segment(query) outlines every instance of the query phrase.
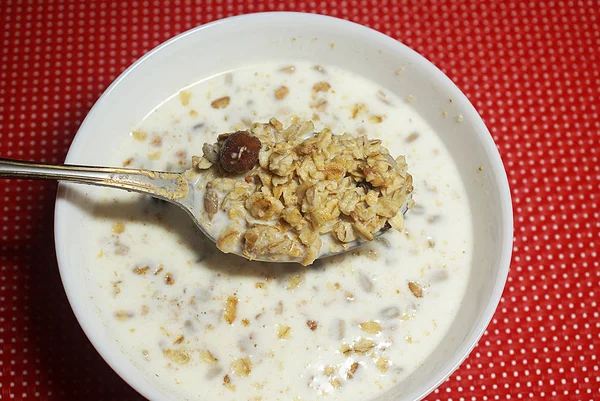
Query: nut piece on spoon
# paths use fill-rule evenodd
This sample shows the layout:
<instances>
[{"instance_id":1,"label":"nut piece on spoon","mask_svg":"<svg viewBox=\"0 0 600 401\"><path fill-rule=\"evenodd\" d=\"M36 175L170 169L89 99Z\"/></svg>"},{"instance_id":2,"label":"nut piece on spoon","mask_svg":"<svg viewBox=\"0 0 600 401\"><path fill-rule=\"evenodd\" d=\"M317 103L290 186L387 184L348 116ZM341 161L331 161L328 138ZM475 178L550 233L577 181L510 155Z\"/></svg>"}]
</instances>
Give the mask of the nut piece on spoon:
<instances>
[{"instance_id":1,"label":"nut piece on spoon","mask_svg":"<svg viewBox=\"0 0 600 401\"><path fill-rule=\"evenodd\" d=\"M222 169L227 172L240 174L250 171L256 164L258 160L261 147L261 141L256 137L251 135L245 131L238 131L233 133L221 135L218 141L224 140L219 155L219 163Z\"/></svg>"}]
</instances>

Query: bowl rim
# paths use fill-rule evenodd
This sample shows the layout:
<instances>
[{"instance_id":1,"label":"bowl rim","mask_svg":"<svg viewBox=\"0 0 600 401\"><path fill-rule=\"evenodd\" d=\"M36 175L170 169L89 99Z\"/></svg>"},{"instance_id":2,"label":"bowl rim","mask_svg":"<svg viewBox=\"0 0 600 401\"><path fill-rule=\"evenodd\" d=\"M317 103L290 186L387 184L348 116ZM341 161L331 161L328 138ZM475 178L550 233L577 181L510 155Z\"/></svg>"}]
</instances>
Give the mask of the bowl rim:
<instances>
[{"instance_id":1,"label":"bowl rim","mask_svg":"<svg viewBox=\"0 0 600 401\"><path fill-rule=\"evenodd\" d=\"M174 36L150 50L127 68L111 83L94 104L80 126L68 150L65 164L80 152L85 142L82 134L89 123L90 118L113 90L117 86L142 63L164 48L185 37L219 25L239 23L243 20L254 20L273 19L291 18L297 20L311 20L352 30L374 42L383 42L409 53L427 73L433 75L453 92L456 100L460 102L463 112L469 115L490 163L500 194L500 206L501 221L505 231L501 240L499 269L494 285L480 319L463 342L452 363L440 377L429 379L420 387L407 394L416 400L422 399L433 391L455 371L469 355L484 333L492 319L501 299L508 276L512 254L513 234L514 230L512 201L507 174L498 150L489 131L475 108L465 95L450 78L426 58L399 41L378 31L355 22L325 15L312 13L279 11L244 14L213 21L190 29ZM66 201L64 197L66 186L59 183L55 204L54 221L55 251L61 279L68 301L79 324L94 348L115 373L141 395L152 400L164 400L163 396L155 389L147 386L140 376L128 365L122 367L120 352L100 335L92 330L89 324L89 317L79 305L67 276L67 247L59 243L62 236L62 224Z\"/></svg>"}]
</instances>

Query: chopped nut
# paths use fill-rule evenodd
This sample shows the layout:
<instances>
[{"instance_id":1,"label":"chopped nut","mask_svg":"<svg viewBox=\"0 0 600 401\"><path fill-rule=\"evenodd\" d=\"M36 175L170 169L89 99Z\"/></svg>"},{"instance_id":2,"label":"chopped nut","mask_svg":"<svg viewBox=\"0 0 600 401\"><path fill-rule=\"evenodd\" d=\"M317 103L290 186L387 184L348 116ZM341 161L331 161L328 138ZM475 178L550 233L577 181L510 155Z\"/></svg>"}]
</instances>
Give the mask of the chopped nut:
<instances>
[{"instance_id":1,"label":"chopped nut","mask_svg":"<svg viewBox=\"0 0 600 401\"><path fill-rule=\"evenodd\" d=\"M254 382L252 383L252 387L257 390L263 390L266 384L266 381L261 382L263 383L259 382ZM259 401L261 400L257 400L255 401Z\"/></svg>"},{"instance_id":2,"label":"chopped nut","mask_svg":"<svg viewBox=\"0 0 600 401\"><path fill-rule=\"evenodd\" d=\"M295 275L293 275L289 280L286 289L291 290L295 289L296 288L302 283L303 279L303 275L297 274Z\"/></svg>"},{"instance_id":3,"label":"chopped nut","mask_svg":"<svg viewBox=\"0 0 600 401\"><path fill-rule=\"evenodd\" d=\"M115 313L115 316L117 320L124 321L131 319L134 315L133 313L121 310Z\"/></svg>"},{"instance_id":4,"label":"chopped nut","mask_svg":"<svg viewBox=\"0 0 600 401\"><path fill-rule=\"evenodd\" d=\"M352 379L359 366L358 362L354 362L351 366L347 374L347 378L350 379Z\"/></svg>"},{"instance_id":5,"label":"chopped nut","mask_svg":"<svg viewBox=\"0 0 600 401\"><path fill-rule=\"evenodd\" d=\"M232 384L231 385L231 381L229 375L225 375L223 378L223 385L227 388L232 391L234 391L236 390L236 386Z\"/></svg>"},{"instance_id":6,"label":"chopped nut","mask_svg":"<svg viewBox=\"0 0 600 401\"><path fill-rule=\"evenodd\" d=\"M173 285L175 282L173 275L170 273L166 273L164 278L164 282L168 285Z\"/></svg>"},{"instance_id":7,"label":"chopped nut","mask_svg":"<svg viewBox=\"0 0 600 401\"><path fill-rule=\"evenodd\" d=\"M343 343L340 349L341 353L347 356L351 354L352 352L360 354L365 354L370 350L375 347L376 343L368 339L362 338L357 342L352 345L344 344Z\"/></svg>"},{"instance_id":8,"label":"chopped nut","mask_svg":"<svg viewBox=\"0 0 600 401\"><path fill-rule=\"evenodd\" d=\"M241 321L243 326L247 327L250 323L251 322L247 319L242 319L242 321Z\"/></svg>"},{"instance_id":9,"label":"chopped nut","mask_svg":"<svg viewBox=\"0 0 600 401\"><path fill-rule=\"evenodd\" d=\"M147 137L147 133L142 131L137 130L133 130L132 133L133 138L138 141L144 141Z\"/></svg>"},{"instance_id":10,"label":"chopped nut","mask_svg":"<svg viewBox=\"0 0 600 401\"><path fill-rule=\"evenodd\" d=\"M229 296L226 303L224 317L226 321L230 324L232 324L236 317L237 311L237 307L238 301L237 297L233 296Z\"/></svg>"},{"instance_id":11,"label":"chopped nut","mask_svg":"<svg viewBox=\"0 0 600 401\"><path fill-rule=\"evenodd\" d=\"M204 157L194 156L192 156L192 167L202 170L205 170L211 167L214 164Z\"/></svg>"},{"instance_id":12,"label":"chopped nut","mask_svg":"<svg viewBox=\"0 0 600 401\"><path fill-rule=\"evenodd\" d=\"M275 90L274 94L275 98L279 100L283 100L288 95L289 91L289 89L285 86L280 86L279 88Z\"/></svg>"},{"instance_id":13,"label":"chopped nut","mask_svg":"<svg viewBox=\"0 0 600 401\"><path fill-rule=\"evenodd\" d=\"M334 379L330 381L331 385L335 388L339 388L341 385L340 381L338 379Z\"/></svg>"},{"instance_id":14,"label":"chopped nut","mask_svg":"<svg viewBox=\"0 0 600 401\"><path fill-rule=\"evenodd\" d=\"M252 367L252 363L249 357L242 357L244 358L239 358L233 361L232 363L232 367L234 371L237 375L241 377L245 377L249 375L251 373Z\"/></svg>"},{"instance_id":15,"label":"chopped nut","mask_svg":"<svg viewBox=\"0 0 600 401\"><path fill-rule=\"evenodd\" d=\"M162 272L164 268L165 267L161 264L153 274L154 275L156 276L157 275L161 272Z\"/></svg>"},{"instance_id":16,"label":"chopped nut","mask_svg":"<svg viewBox=\"0 0 600 401\"><path fill-rule=\"evenodd\" d=\"M423 292L422 288L418 283L411 281L409 283L408 281L408 286L413 295L418 298L422 298L423 296Z\"/></svg>"},{"instance_id":17,"label":"chopped nut","mask_svg":"<svg viewBox=\"0 0 600 401\"><path fill-rule=\"evenodd\" d=\"M263 282L256 282L255 284L255 288L262 289L266 288L265 283Z\"/></svg>"},{"instance_id":18,"label":"chopped nut","mask_svg":"<svg viewBox=\"0 0 600 401\"><path fill-rule=\"evenodd\" d=\"M180 91L178 96L180 101L183 106L187 106L189 103L192 93L187 91Z\"/></svg>"},{"instance_id":19,"label":"chopped nut","mask_svg":"<svg viewBox=\"0 0 600 401\"><path fill-rule=\"evenodd\" d=\"M388 370L388 362L386 358L381 357L377 359L376 364L377 368L379 369L381 373L386 373Z\"/></svg>"},{"instance_id":20,"label":"chopped nut","mask_svg":"<svg viewBox=\"0 0 600 401\"><path fill-rule=\"evenodd\" d=\"M406 139L407 144L408 143L412 143L413 142L419 138L420 134L416 132L412 132Z\"/></svg>"},{"instance_id":21,"label":"chopped nut","mask_svg":"<svg viewBox=\"0 0 600 401\"><path fill-rule=\"evenodd\" d=\"M316 330L318 326L317 322L316 322L312 320L307 320L306 323L309 328L311 331L315 331Z\"/></svg>"},{"instance_id":22,"label":"chopped nut","mask_svg":"<svg viewBox=\"0 0 600 401\"><path fill-rule=\"evenodd\" d=\"M364 104L360 103L353 105L352 109L351 110L351 117L352 119L356 119L359 116L367 112L367 108Z\"/></svg>"},{"instance_id":23,"label":"chopped nut","mask_svg":"<svg viewBox=\"0 0 600 401\"><path fill-rule=\"evenodd\" d=\"M183 335L180 335L174 340L173 344L180 344L184 341L185 337Z\"/></svg>"},{"instance_id":24,"label":"chopped nut","mask_svg":"<svg viewBox=\"0 0 600 401\"><path fill-rule=\"evenodd\" d=\"M324 112L326 110L328 102L326 101L328 100L321 99L317 99L316 101L311 103L310 106L312 108L318 111Z\"/></svg>"},{"instance_id":25,"label":"chopped nut","mask_svg":"<svg viewBox=\"0 0 600 401\"><path fill-rule=\"evenodd\" d=\"M295 66L291 65L287 65L289 66L282 67L279 71L290 74L295 72Z\"/></svg>"},{"instance_id":26,"label":"chopped nut","mask_svg":"<svg viewBox=\"0 0 600 401\"><path fill-rule=\"evenodd\" d=\"M230 98L229 96L226 96L219 98L211 102L211 107L215 109L223 109L227 107L230 103Z\"/></svg>"},{"instance_id":27,"label":"chopped nut","mask_svg":"<svg viewBox=\"0 0 600 401\"><path fill-rule=\"evenodd\" d=\"M384 117L376 115L372 115L370 116L369 117L369 122L373 123L374 124L378 124L382 122Z\"/></svg>"},{"instance_id":28,"label":"chopped nut","mask_svg":"<svg viewBox=\"0 0 600 401\"><path fill-rule=\"evenodd\" d=\"M157 147L163 146L162 145L162 137L158 135L155 135L150 143L150 145Z\"/></svg>"},{"instance_id":29,"label":"chopped nut","mask_svg":"<svg viewBox=\"0 0 600 401\"><path fill-rule=\"evenodd\" d=\"M214 357L212 353L211 352L207 350L203 350L200 354L200 357L203 362L210 364L216 364L218 361L218 359Z\"/></svg>"},{"instance_id":30,"label":"chopped nut","mask_svg":"<svg viewBox=\"0 0 600 401\"><path fill-rule=\"evenodd\" d=\"M285 325L278 325L278 338L281 339L289 339L291 335L291 329L289 326Z\"/></svg>"},{"instance_id":31,"label":"chopped nut","mask_svg":"<svg viewBox=\"0 0 600 401\"><path fill-rule=\"evenodd\" d=\"M374 321L369 321L360 324L361 329L366 332L370 334L376 334L380 333L382 329L380 324Z\"/></svg>"},{"instance_id":32,"label":"chopped nut","mask_svg":"<svg viewBox=\"0 0 600 401\"><path fill-rule=\"evenodd\" d=\"M118 234L120 234L124 232L125 228L125 226L123 222L116 222L112 227L112 231Z\"/></svg>"},{"instance_id":33,"label":"chopped nut","mask_svg":"<svg viewBox=\"0 0 600 401\"><path fill-rule=\"evenodd\" d=\"M138 275L144 275L148 272L149 268L149 266L145 266L143 267L137 267L133 269L133 272Z\"/></svg>"},{"instance_id":34,"label":"chopped nut","mask_svg":"<svg viewBox=\"0 0 600 401\"><path fill-rule=\"evenodd\" d=\"M167 349L163 350L163 355L173 362L182 365L187 364L190 360L190 356L187 350L181 349Z\"/></svg>"},{"instance_id":35,"label":"chopped nut","mask_svg":"<svg viewBox=\"0 0 600 401\"><path fill-rule=\"evenodd\" d=\"M319 92L327 92L330 90L331 86L328 82L320 81L322 82L318 82L313 85L313 91L314 93Z\"/></svg>"},{"instance_id":36,"label":"chopped nut","mask_svg":"<svg viewBox=\"0 0 600 401\"><path fill-rule=\"evenodd\" d=\"M324 375L327 376L332 376L335 372L335 368L331 366L326 366L324 369Z\"/></svg>"},{"instance_id":37,"label":"chopped nut","mask_svg":"<svg viewBox=\"0 0 600 401\"><path fill-rule=\"evenodd\" d=\"M371 349L376 345L373 341L363 338L360 339L358 343L355 343L353 347L354 352L359 353L365 353Z\"/></svg>"}]
</instances>

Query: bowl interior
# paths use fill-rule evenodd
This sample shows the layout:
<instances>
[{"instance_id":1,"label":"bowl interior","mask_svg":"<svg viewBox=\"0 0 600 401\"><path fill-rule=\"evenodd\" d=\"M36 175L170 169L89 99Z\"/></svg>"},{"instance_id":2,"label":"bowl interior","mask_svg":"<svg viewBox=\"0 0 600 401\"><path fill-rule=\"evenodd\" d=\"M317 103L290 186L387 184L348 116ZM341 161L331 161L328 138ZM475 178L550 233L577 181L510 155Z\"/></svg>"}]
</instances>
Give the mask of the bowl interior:
<instances>
[{"instance_id":1,"label":"bowl interior","mask_svg":"<svg viewBox=\"0 0 600 401\"><path fill-rule=\"evenodd\" d=\"M183 87L215 74L265 60L304 59L316 63L337 65L367 77L401 97L415 96L414 107L437 132L449 150L459 170L466 188L473 217L474 256L470 279L461 308L447 335L427 360L412 376L384 395L382 399L413 400L429 392L454 370L469 352L485 329L498 303L507 274L512 242L512 214L507 180L500 158L487 129L470 103L446 76L418 54L390 38L364 27L341 20L315 15L288 13L265 13L227 19L186 32L149 53L124 73L99 100L82 125L69 151L67 164L105 165L112 148L149 112L165 99ZM150 378L142 377L131 363L109 339L108 331L97 317L96 307L89 295L94 287L84 263L85 250L79 239L85 235L87 214L70 202L71 186L61 184L56 207L56 245L61 275L70 301L79 321L94 345L109 364L128 382L145 396L152 399L169 399L166 391L157 387Z\"/></svg>"}]
</instances>

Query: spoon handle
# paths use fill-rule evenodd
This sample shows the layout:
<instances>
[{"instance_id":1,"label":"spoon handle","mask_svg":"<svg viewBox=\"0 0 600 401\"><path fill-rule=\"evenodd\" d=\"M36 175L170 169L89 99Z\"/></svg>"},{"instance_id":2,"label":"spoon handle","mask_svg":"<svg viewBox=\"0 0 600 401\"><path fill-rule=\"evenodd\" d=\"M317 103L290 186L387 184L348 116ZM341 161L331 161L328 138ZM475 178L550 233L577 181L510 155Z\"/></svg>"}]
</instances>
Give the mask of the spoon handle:
<instances>
[{"instance_id":1,"label":"spoon handle","mask_svg":"<svg viewBox=\"0 0 600 401\"><path fill-rule=\"evenodd\" d=\"M169 201L174 201L182 199L188 195L189 189L188 183L181 173L173 173L121 168L66 165L56 165L22 161L0 158L0 178L15 178L56 180L116 188L148 194Z\"/></svg>"}]
</instances>

